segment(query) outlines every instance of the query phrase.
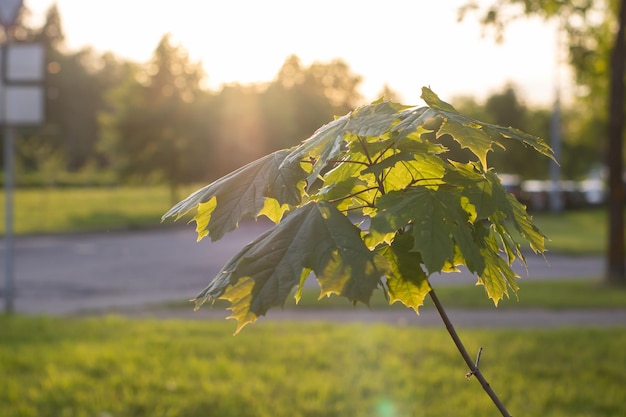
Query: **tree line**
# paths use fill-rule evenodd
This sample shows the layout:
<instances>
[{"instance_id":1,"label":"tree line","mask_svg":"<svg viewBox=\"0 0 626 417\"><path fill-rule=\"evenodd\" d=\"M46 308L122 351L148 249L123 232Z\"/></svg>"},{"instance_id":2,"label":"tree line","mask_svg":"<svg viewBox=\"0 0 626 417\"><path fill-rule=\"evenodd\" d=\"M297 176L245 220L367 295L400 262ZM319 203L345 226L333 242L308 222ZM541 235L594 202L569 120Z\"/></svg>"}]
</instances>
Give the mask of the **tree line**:
<instances>
[{"instance_id":1,"label":"tree line","mask_svg":"<svg viewBox=\"0 0 626 417\"><path fill-rule=\"evenodd\" d=\"M202 86L206 76L200 63L191 60L183 46L175 44L169 35L162 37L148 63L137 63L122 59L109 52L100 53L88 48L69 53L65 47L61 15L55 5L48 10L44 25L34 29L21 22L12 29L12 36L19 41L39 41L45 45L47 53L46 78L46 120L43 126L22 130L16 148L19 183L21 173L44 173L41 177L50 180L52 171L77 172L88 169L98 172L113 172L116 181L163 181L169 184L175 199L178 185L216 178L246 163L275 150L295 145L309 136L320 126L349 111L364 101L359 91L361 79L342 59L303 65L296 55L287 57L273 80L267 83L248 85L230 84L214 92ZM469 97L456 97L449 100L461 111L480 120L521 129L544 138L549 138L550 109L527 106L511 84L482 101ZM563 116L564 142L561 163L564 175L569 179L583 176L602 159L597 127L606 122L603 113L578 111L576 105L566 108ZM498 172L517 174L525 178L546 178L549 163L529 157L529 151L520 144L518 150L490 156ZM380 93L390 99L396 99L394 92L384 86ZM455 148L451 140L449 152L464 152Z\"/></svg>"}]
</instances>

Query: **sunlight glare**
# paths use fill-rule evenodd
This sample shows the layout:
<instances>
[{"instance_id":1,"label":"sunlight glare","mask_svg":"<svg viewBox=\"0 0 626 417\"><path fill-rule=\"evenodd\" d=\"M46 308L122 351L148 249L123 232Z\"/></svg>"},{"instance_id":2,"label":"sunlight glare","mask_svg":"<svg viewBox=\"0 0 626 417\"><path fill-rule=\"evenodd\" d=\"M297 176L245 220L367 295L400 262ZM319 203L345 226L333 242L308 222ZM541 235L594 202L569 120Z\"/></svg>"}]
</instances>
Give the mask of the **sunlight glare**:
<instances>
[{"instance_id":1,"label":"sunlight glare","mask_svg":"<svg viewBox=\"0 0 626 417\"><path fill-rule=\"evenodd\" d=\"M80 2L73 0L57 0L68 46L75 50L89 44L99 51L109 50L124 58L146 63L164 33L171 33L174 41L188 50L192 59L203 63L208 79L208 86L213 89L235 82L244 84L268 82L274 78L287 57L295 53L304 65L340 58L346 61L353 72L363 77L361 88L366 100L376 99L384 84L399 93L401 100L409 104L418 104L421 86L429 86L446 100L461 94L483 98L512 81L520 88L520 93L531 102L547 103L551 100L555 57L554 27L537 20L518 22L507 28L504 45L497 45L489 35L483 38L477 16L469 16L461 23L457 23L457 10L466 0L443 2L417 2L410 0L393 0L388 2L345 0L340 2L325 0L297 4L287 0L208 2L181 0L174 2L162 0L117 0ZM54 0L25 0L26 4L40 20Z\"/></svg>"}]
</instances>

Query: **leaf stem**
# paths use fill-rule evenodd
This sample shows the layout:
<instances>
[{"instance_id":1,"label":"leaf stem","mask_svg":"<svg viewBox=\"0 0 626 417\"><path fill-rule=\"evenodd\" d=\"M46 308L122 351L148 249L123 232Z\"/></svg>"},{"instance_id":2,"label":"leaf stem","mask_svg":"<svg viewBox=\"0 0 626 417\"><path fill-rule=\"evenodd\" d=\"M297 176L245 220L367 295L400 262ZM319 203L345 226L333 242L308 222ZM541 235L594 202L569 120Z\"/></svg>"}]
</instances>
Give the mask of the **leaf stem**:
<instances>
[{"instance_id":1,"label":"leaf stem","mask_svg":"<svg viewBox=\"0 0 626 417\"><path fill-rule=\"evenodd\" d=\"M391 143L388 147L379 152L379 154L373 162L375 163L379 163L384 156L386 152L392 148L395 144L393 143Z\"/></svg>"},{"instance_id":2,"label":"leaf stem","mask_svg":"<svg viewBox=\"0 0 626 417\"><path fill-rule=\"evenodd\" d=\"M369 167L370 165L369 163L361 161L357 161L341 159L331 159L326 161L330 164L337 164L342 163L351 164L355 164L364 166ZM303 160L300 162L314 165L317 162L314 160Z\"/></svg>"},{"instance_id":3,"label":"leaf stem","mask_svg":"<svg viewBox=\"0 0 626 417\"><path fill-rule=\"evenodd\" d=\"M330 203L335 203L351 198L356 197L363 193L374 190L378 189L378 187L373 186L375 187L369 187L359 191L331 200L327 201ZM362 198L358 198L362 201L368 204L368 205L372 203L370 203L364 199Z\"/></svg>"},{"instance_id":4,"label":"leaf stem","mask_svg":"<svg viewBox=\"0 0 626 417\"><path fill-rule=\"evenodd\" d=\"M362 161L344 160L346 159L342 160L328 160L329 163L337 164L341 163L350 164L355 164L364 166L369 167L370 165L371 164Z\"/></svg>"},{"instance_id":5,"label":"leaf stem","mask_svg":"<svg viewBox=\"0 0 626 417\"><path fill-rule=\"evenodd\" d=\"M445 185L449 183L443 182L441 177L433 177L431 178L421 178L413 179L411 182L408 186L409 187L414 185L422 181L442 181L438 184L426 184L429 185Z\"/></svg>"},{"instance_id":6,"label":"leaf stem","mask_svg":"<svg viewBox=\"0 0 626 417\"><path fill-rule=\"evenodd\" d=\"M373 166L376 162L373 161L371 156L368 150L363 138L359 136L359 142L366 157L368 161L368 166ZM378 185L378 189L382 196L385 194L385 190L383 180L378 176L377 175L376 180L376 181Z\"/></svg>"},{"instance_id":7,"label":"leaf stem","mask_svg":"<svg viewBox=\"0 0 626 417\"><path fill-rule=\"evenodd\" d=\"M445 325L447 330L460 353L471 372L480 383L484 390L501 413L503 417L511 417L511 416L501 401L495 393L487 381L478 367L478 357L475 363L465 348L453 325L438 298L432 286L429 294L435 306Z\"/></svg>"}]
</instances>

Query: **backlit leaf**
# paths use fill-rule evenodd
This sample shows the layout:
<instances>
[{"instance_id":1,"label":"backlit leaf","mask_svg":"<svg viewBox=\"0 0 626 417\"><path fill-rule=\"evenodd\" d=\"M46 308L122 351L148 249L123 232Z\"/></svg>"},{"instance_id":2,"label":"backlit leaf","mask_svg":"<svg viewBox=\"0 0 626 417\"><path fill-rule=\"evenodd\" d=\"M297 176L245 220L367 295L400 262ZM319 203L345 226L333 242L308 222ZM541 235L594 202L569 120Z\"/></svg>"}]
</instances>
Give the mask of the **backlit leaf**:
<instances>
[{"instance_id":1,"label":"backlit leaf","mask_svg":"<svg viewBox=\"0 0 626 417\"><path fill-rule=\"evenodd\" d=\"M437 132L437 136L448 134L454 138L462 147L468 149L477 156L482 165L483 169L487 169L487 154L496 146L503 148L506 146L506 140L511 139L521 142L532 147L540 153L550 158L556 162L551 148L541 139L510 127L504 127L482 122L460 114L449 104L444 102L428 88L424 87L422 91L422 97L436 115L444 119L443 123Z\"/></svg>"},{"instance_id":2,"label":"backlit leaf","mask_svg":"<svg viewBox=\"0 0 626 417\"><path fill-rule=\"evenodd\" d=\"M346 125L348 121L349 114L330 122L318 129L311 137L306 140L299 146L294 149L288 154L283 162L284 165L291 166L296 164L305 159L311 159L314 163L307 180L309 188L315 181L321 172L328 164L330 160L338 158L345 146L344 138Z\"/></svg>"},{"instance_id":3,"label":"backlit leaf","mask_svg":"<svg viewBox=\"0 0 626 417\"><path fill-rule=\"evenodd\" d=\"M306 172L301 168L299 163L289 164L282 163L291 151L283 150L268 155L243 167L197 191L176 205L164 215L163 219L174 216L179 217L196 207L197 211L195 218L199 240L208 234L213 242L218 240L226 233L235 229L241 219L256 217L260 214L266 214L274 221L279 220L285 205L297 206L301 203ZM273 198L276 202L266 201Z\"/></svg>"},{"instance_id":4,"label":"backlit leaf","mask_svg":"<svg viewBox=\"0 0 626 417\"><path fill-rule=\"evenodd\" d=\"M457 241L468 239L469 227L469 214L462 209L459 198L447 192L420 186L404 191L392 192L385 195L378 200L378 213L371 219L370 234L374 236L384 236L408 225L412 225L414 245L412 250L420 253L429 274L441 271L447 261L452 261L455 257L455 236ZM470 261L474 260L473 255ZM465 248L464 244L461 249Z\"/></svg>"},{"instance_id":5,"label":"backlit leaf","mask_svg":"<svg viewBox=\"0 0 626 417\"><path fill-rule=\"evenodd\" d=\"M483 167L487 167L487 154L493 149L493 145L497 143L477 125L470 122L463 123L463 121L459 122L457 117L448 116L437 133L438 136L447 134L451 136L460 144L462 148L469 149L477 156Z\"/></svg>"},{"instance_id":6,"label":"backlit leaf","mask_svg":"<svg viewBox=\"0 0 626 417\"><path fill-rule=\"evenodd\" d=\"M396 234L391 245L384 246L380 251L390 264L390 273L388 274L386 283L388 291L390 304L398 301L408 307L412 308L417 312L431 288L426 275L421 266L421 257L416 253L411 251L413 247L413 237L408 233Z\"/></svg>"},{"instance_id":7,"label":"backlit leaf","mask_svg":"<svg viewBox=\"0 0 626 417\"><path fill-rule=\"evenodd\" d=\"M545 235L533 224L532 219L523 206L514 196L507 192L500 182L495 173L491 171L485 174L487 177L492 179L491 183L493 184L492 190L497 205L506 216L507 220L511 221L516 229L521 234L523 238L529 242L530 246L533 251L542 253L545 252Z\"/></svg>"},{"instance_id":8,"label":"backlit leaf","mask_svg":"<svg viewBox=\"0 0 626 417\"><path fill-rule=\"evenodd\" d=\"M481 224L477 224L477 237L476 241L481 254L485 262L485 268L478 276L478 283L484 286L489 297L497 307L499 300L508 295L508 288L511 288L515 293L519 289L515 279L519 277L513 270L508 262L500 256L497 241L492 231Z\"/></svg>"},{"instance_id":9,"label":"backlit leaf","mask_svg":"<svg viewBox=\"0 0 626 417\"><path fill-rule=\"evenodd\" d=\"M321 295L339 294L354 302L359 301L367 304L374 290L387 270L387 264L381 256L369 250L364 244L360 236L360 230L332 205L322 202L307 204L292 212L279 224L257 238L231 259L206 289L196 297L197 304L220 297L231 302L232 317L238 320L238 329L262 315L272 306L282 306L294 287L301 284L303 272L313 271L321 287Z\"/></svg>"}]
</instances>

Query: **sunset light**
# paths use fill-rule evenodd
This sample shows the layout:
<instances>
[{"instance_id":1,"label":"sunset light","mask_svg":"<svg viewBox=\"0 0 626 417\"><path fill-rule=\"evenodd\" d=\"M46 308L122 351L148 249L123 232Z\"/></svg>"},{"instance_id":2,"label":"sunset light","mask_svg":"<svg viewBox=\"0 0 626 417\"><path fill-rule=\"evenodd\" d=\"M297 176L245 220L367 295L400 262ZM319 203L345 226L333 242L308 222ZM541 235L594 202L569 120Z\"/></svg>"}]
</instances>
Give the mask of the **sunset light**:
<instances>
[{"instance_id":1,"label":"sunset light","mask_svg":"<svg viewBox=\"0 0 626 417\"><path fill-rule=\"evenodd\" d=\"M193 0L168 1L160 0L95 0L91 1L57 0L68 45L72 50L90 46L99 51L109 50L120 56L139 62L147 62L164 33L171 33L175 41L189 51L192 59L203 62L209 87L216 89L224 83L260 83L272 80L287 57L295 53L304 64L341 58L347 62L353 72L363 77L361 91L365 100L375 99L386 83L406 104L418 103L421 85L429 85L448 99L458 95L471 95L481 98L511 82L517 86L522 96L529 102L545 105L552 101L555 60L555 28L539 20L521 21L507 28L504 44L496 44L491 33L483 35L477 16L470 15L462 22L457 22L458 10L465 0L441 2L405 1L338 1L295 2L286 0L209 2ZM33 19L42 19L54 0L26 0L25 5L33 12Z\"/></svg>"},{"instance_id":2,"label":"sunset light","mask_svg":"<svg viewBox=\"0 0 626 417\"><path fill-rule=\"evenodd\" d=\"M474 416L625 416L626 342L626 0L0 0L0 417L113 416L151 417Z\"/></svg>"}]
</instances>

